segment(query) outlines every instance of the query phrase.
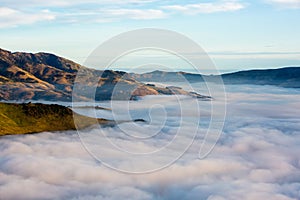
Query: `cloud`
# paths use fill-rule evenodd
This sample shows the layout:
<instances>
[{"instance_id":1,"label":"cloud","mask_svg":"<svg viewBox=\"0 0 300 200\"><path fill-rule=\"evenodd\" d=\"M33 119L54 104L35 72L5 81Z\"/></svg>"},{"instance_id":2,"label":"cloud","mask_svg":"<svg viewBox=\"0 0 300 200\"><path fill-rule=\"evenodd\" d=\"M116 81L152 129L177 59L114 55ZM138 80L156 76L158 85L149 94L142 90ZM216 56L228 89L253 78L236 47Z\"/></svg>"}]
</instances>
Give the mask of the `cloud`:
<instances>
[{"instance_id":1,"label":"cloud","mask_svg":"<svg viewBox=\"0 0 300 200\"><path fill-rule=\"evenodd\" d=\"M299 9L300 7L300 0L266 0L266 2L275 6L277 6L281 8L294 9Z\"/></svg>"},{"instance_id":2,"label":"cloud","mask_svg":"<svg viewBox=\"0 0 300 200\"><path fill-rule=\"evenodd\" d=\"M0 7L0 28L10 27L14 27L20 25L32 24L37 22L44 21L48 21L53 20L55 19L55 15L51 13L47 10L43 10L34 13L24 12L6 7Z\"/></svg>"},{"instance_id":3,"label":"cloud","mask_svg":"<svg viewBox=\"0 0 300 200\"><path fill-rule=\"evenodd\" d=\"M299 199L300 191L300 134L299 103L300 91L296 89L279 88L270 86L236 85L226 86L228 101L228 109L227 118L223 134L213 151L208 157L202 160L197 159L201 138L197 138L195 142L182 158L169 167L154 173L138 175L125 174L109 169L93 159L85 150L76 132L71 131L18 136L8 136L0 138L0 197L7 200L22 199L60 199L85 200L143 199L147 200L166 199L210 199L214 200L257 199L292 200ZM177 126L178 117L175 113L177 108L176 98L164 97L149 97L142 101L132 102L134 114L149 116L144 109L147 105L164 104L169 105L166 109L172 112L172 116L162 131L162 135L150 142L128 140L126 136L119 137L121 133L117 128L103 128L104 135L97 135L97 129L87 130L87 134L96 136L91 143L98 145L105 140L105 135L122 145L121 147L130 150L148 151L170 141L170 137ZM119 157L115 154L110 156L116 165L127 165L134 167L130 161ZM187 104L189 121L195 121L195 108ZM157 160L141 158L137 165L154 165ZM187 133L180 138L184 140L190 139L190 123L182 124ZM146 129L150 131L156 128L156 122L161 122L161 116L156 116L152 125ZM123 125L134 133L139 132L131 123ZM200 102L200 106L203 111L201 116L205 115L206 102ZM180 142L173 150L175 154L181 150ZM161 155L161 162L172 154ZM195 83L194 87L199 89L203 88L201 84ZM121 103L117 108L124 109ZM103 102L104 107L110 102ZM182 103L189 99L181 99Z\"/></svg>"},{"instance_id":4,"label":"cloud","mask_svg":"<svg viewBox=\"0 0 300 200\"><path fill-rule=\"evenodd\" d=\"M158 19L167 17L167 14L162 11L163 10L151 9L110 9L106 10L103 10L102 13L109 18L113 18L122 19L122 18L133 19L145 20L150 19Z\"/></svg>"},{"instance_id":5,"label":"cloud","mask_svg":"<svg viewBox=\"0 0 300 200\"><path fill-rule=\"evenodd\" d=\"M125 20L125 19L142 20L160 19L170 17L179 13L190 14L225 12L235 11L245 8L245 4L235 1L220 1L208 3L189 4L189 3L177 5L167 5L171 2L165 2L163 3L156 0L125 0L127 1L116 0L110 1L106 0L102 1L90 0L85 1L81 0L67 1L66 0L60 1L42 1L34 0L18 1L11 5L11 1L3 0L2 5L0 9L1 13L0 28L8 27L12 27L20 25L31 24L38 22L53 20L57 23L102 23Z\"/></svg>"},{"instance_id":6,"label":"cloud","mask_svg":"<svg viewBox=\"0 0 300 200\"><path fill-rule=\"evenodd\" d=\"M179 5L171 5L165 6L162 8L169 10L182 13L185 14L189 14L194 15L192 14L207 13L226 12L228 12L240 10L245 8L246 7L245 4L241 3L237 1L218 1L220 2L202 3L193 4Z\"/></svg>"},{"instance_id":7,"label":"cloud","mask_svg":"<svg viewBox=\"0 0 300 200\"><path fill-rule=\"evenodd\" d=\"M153 9L125 9L119 8L117 9L97 9L90 11L81 11L79 10L76 12L69 13L69 12L61 14L62 13L58 14L57 20L61 23L106 23L118 21L121 21L125 19L134 20L148 20L165 18L169 15L161 10Z\"/></svg>"},{"instance_id":8,"label":"cloud","mask_svg":"<svg viewBox=\"0 0 300 200\"><path fill-rule=\"evenodd\" d=\"M79 23L77 22L86 23L102 23L127 19L142 19L140 20L165 18L167 15L161 10L153 8L141 8L139 7L154 2L154 0L129 0L121 1L123 0L103 1L89 0L85 1L81 0L67 1L56 1L56 0L47 2L45 1L29 0L16 2L12 5L10 1L3 0L1 3L3 7L0 7L0 28L13 27L21 25L32 24L39 22L53 20L58 23Z\"/></svg>"},{"instance_id":9,"label":"cloud","mask_svg":"<svg viewBox=\"0 0 300 200\"><path fill-rule=\"evenodd\" d=\"M14 3L14 5L11 4L11 1L7 0L3 0L1 1L2 5L11 6L15 8L20 8L18 9L25 7L35 8L46 7L72 7L80 5L90 5L90 4L106 6L109 5L131 5L129 4L141 5L151 3L157 1L155 0L100 0L102 1L94 0L76 0L72 1L66 0L55 0L49 1L29 0L19 1Z\"/></svg>"}]
</instances>

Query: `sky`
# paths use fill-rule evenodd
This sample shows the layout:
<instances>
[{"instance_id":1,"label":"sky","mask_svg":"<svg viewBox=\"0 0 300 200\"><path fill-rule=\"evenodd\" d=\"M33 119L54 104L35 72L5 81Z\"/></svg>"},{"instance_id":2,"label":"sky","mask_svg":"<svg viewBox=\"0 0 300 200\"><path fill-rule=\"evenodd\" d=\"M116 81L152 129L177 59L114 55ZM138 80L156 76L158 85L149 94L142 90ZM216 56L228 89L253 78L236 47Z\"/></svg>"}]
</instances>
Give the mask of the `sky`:
<instances>
[{"instance_id":1,"label":"sky","mask_svg":"<svg viewBox=\"0 0 300 200\"><path fill-rule=\"evenodd\" d=\"M183 34L198 43L207 53L220 71L231 71L258 68L274 68L286 66L300 66L300 28L299 24L300 14L300 0L256 0L252 1L236 0L209 0L203 1L189 0L185 1L173 0L166 0L162 1L154 0L56 0L49 1L29 0L0 0L0 47L11 51L42 52L50 52L83 64L93 50L107 40L114 36L124 32L141 28L155 28L171 30Z\"/></svg>"}]
</instances>

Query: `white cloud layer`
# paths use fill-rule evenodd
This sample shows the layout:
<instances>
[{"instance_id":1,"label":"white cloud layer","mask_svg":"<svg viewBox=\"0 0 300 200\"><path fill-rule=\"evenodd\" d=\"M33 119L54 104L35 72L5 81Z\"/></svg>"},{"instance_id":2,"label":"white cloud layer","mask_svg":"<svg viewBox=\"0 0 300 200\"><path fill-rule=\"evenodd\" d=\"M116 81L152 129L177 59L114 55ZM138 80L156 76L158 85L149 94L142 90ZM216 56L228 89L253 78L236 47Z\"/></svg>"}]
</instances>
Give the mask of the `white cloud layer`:
<instances>
[{"instance_id":1,"label":"white cloud layer","mask_svg":"<svg viewBox=\"0 0 300 200\"><path fill-rule=\"evenodd\" d=\"M218 1L220 2L200 3L194 4L178 5L174 5L164 6L163 8L174 11L186 14L192 14L207 13L226 12L235 11L240 10L245 8L245 6L244 4L237 1Z\"/></svg>"},{"instance_id":2,"label":"white cloud layer","mask_svg":"<svg viewBox=\"0 0 300 200\"><path fill-rule=\"evenodd\" d=\"M120 173L105 167L95 160L86 152L81 143L76 132L70 131L62 133L47 133L19 136L8 136L0 138L0 197L7 200L22 199L68 199L77 200L120 199L190 199L231 200L240 199L251 200L255 199L290 200L300 199L300 135L299 102L300 94L299 90L262 86L237 85L227 87L228 95L228 114L223 135L212 153L205 160L198 160L197 157L201 140L198 138L195 143L183 157L170 167L155 173L139 175L133 175ZM168 135L177 124L171 121L163 131L166 135L162 137L155 143L150 143L127 141L124 136L115 139L123 144L123 148L146 150L157 147L161 142L169 141ZM113 138L118 131L114 128L104 128L104 133ZM121 163L117 155L111 155L116 164L125 165L130 163ZM151 160L140 160L140 164L149 165L155 161ZM171 109L173 104L168 100ZM156 99L157 103L163 99ZM179 148L174 148L175 153ZM189 126L184 126L188 130Z\"/></svg>"},{"instance_id":3,"label":"white cloud layer","mask_svg":"<svg viewBox=\"0 0 300 200\"><path fill-rule=\"evenodd\" d=\"M73 1L67 0L54 0L50 1L30 0L21 0L16 3L12 4L13 3L9 0L1 0L2 5L11 6L15 7L16 8L22 8L23 6L30 7L70 7L78 5L83 5L92 4L105 6L106 5L126 5L133 4L140 5L149 3L157 1L158 0L71 0Z\"/></svg>"},{"instance_id":4,"label":"white cloud layer","mask_svg":"<svg viewBox=\"0 0 300 200\"><path fill-rule=\"evenodd\" d=\"M121 19L123 18L140 20L153 19L158 19L167 17L167 14L162 11L163 10L151 9L109 9L108 10L104 10L101 12L109 18L114 18Z\"/></svg>"},{"instance_id":5,"label":"white cloud layer","mask_svg":"<svg viewBox=\"0 0 300 200\"><path fill-rule=\"evenodd\" d=\"M127 19L140 20L149 20L167 18L179 14L191 15L238 11L246 8L248 3L237 0L218 0L195 3L195 1L187 1L176 4L176 1L168 1L162 2L155 0L115 0L111 1L105 0L86 0L88 1L78 0L71 1L65 0L61 1L57 0L51 1L42 1L34 0L16 1L12 2L8 0L2 0L0 10L0 28L13 27L21 25L32 24L38 22L53 20L58 23L102 23L115 21L119 21ZM298 9L300 8L300 0L264 0L265 2L281 8ZM49 11L45 13L43 10Z\"/></svg>"},{"instance_id":6,"label":"white cloud layer","mask_svg":"<svg viewBox=\"0 0 300 200\"><path fill-rule=\"evenodd\" d=\"M168 1L164 2L160 2L155 0L129 0L123 1L119 0L107 1L106 0L102 1L91 0L85 1L81 0L69 1L45 1L29 0L14 2L14 4L7 0L3 0L1 3L2 5L1 10L0 28L7 27L12 27L20 25L30 24L41 21L55 20L56 23L101 23L125 20L125 19L142 20L162 19L179 13L190 14L225 12L236 11L245 8L245 5L237 1L215 1L207 3L190 4L188 0L185 4L175 5ZM47 10L49 12L43 12L43 10Z\"/></svg>"},{"instance_id":7,"label":"white cloud layer","mask_svg":"<svg viewBox=\"0 0 300 200\"><path fill-rule=\"evenodd\" d=\"M9 27L13 27L19 25L31 24L42 21L48 21L53 20L55 19L55 15L50 13L49 12L48 10L44 10L37 12L32 13L24 12L6 7L0 7L0 28Z\"/></svg>"}]
</instances>

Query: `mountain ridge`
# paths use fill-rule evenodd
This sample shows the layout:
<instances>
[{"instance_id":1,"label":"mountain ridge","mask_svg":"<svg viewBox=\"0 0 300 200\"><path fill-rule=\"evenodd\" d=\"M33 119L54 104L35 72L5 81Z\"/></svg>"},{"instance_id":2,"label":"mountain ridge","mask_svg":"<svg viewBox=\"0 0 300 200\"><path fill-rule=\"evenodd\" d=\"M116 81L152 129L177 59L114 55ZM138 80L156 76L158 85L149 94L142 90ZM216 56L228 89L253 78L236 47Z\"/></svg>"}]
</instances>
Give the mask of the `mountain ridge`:
<instances>
[{"instance_id":1,"label":"mountain ridge","mask_svg":"<svg viewBox=\"0 0 300 200\"><path fill-rule=\"evenodd\" d=\"M300 88L300 67L283 67L275 69L255 69L245 70L217 75L208 75L198 74L180 71L176 72L170 72L157 70L141 74L131 74L131 76L137 80L142 81L151 81L155 82L157 81L166 82L170 82L175 81L179 79L185 79L190 82L201 82L206 81L213 82L217 80L215 79L221 78L225 84L245 84L268 85L272 85L281 87L294 88Z\"/></svg>"},{"instance_id":2,"label":"mountain ridge","mask_svg":"<svg viewBox=\"0 0 300 200\"><path fill-rule=\"evenodd\" d=\"M91 87L91 84L95 84L96 79L95 101L107 100L111 100L112 97L117 100L136 99L141 96L162 94L165 95L179 94L208 99L209 97L192 92L188 92L176 87L158 87L152 84L148 84L143 82L176 82L180 81L197 82L209 81L213 82L221 78L225 84L246 84L269 85L292 88L300 88L300 67L286 67L275 69L261 69L247 70L217 75L209 75L195 74L181 71L177 72L169 72L156 70L154 71L140 74L134 73L128 73L120 71L104 70L91 69L54 54L41 52L35 53L11 52L0 48L0 100L16 100L20 101L31 100L66 101L72 101L72 97L84 100L88 98L85 93L85 86ZM72 96L73 87L76 80L76 76L79 71L85 75L85 78L79 80L79 84L83 84L81 93ZM114 90L118 84L118 91Z\"/></svg>"},{"instance_id":3,"label":"mountain ridge","mask_svg":"<svg viewBox=\"0 0 300 200\"><path fill-rule=\"evenodd\" d=\"M125 72L108 70L98 70L87 68L72 61L49 53L29 53L17 52L13 53L6 50L0 49L0 100L17 100L21 101L28 100L68 101L71 101L73 97L77 100L85 100L92 97L85 93L95 87L95 101L116 99L117 100L129 100L136 99L141 96L150 95L160 95L158 94L169 95L176 94L187 95L198 98L203 98L207 99L210 97L191 92L187 92L180 88L164 88L146 84L138 81ZM80 93L72 94L74 84L76 80L76 76L79 72L84 77L77 81L77 86L80 85Z\"/></svg>"}]
</instances>

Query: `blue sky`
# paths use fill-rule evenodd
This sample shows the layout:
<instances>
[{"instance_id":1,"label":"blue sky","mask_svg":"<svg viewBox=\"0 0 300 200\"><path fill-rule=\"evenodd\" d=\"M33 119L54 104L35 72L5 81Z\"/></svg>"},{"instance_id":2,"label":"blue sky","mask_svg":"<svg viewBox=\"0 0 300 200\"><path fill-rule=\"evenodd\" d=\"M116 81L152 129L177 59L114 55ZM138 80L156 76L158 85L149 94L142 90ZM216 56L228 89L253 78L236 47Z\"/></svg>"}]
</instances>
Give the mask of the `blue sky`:
<instances>
[{"instance_id":1,"label":"blue sky","mask_svg":"<svg viewBox=\"0 0 300 200\"><path fill-rule=\"evenodd\" d=\"M185 1L173 0L160 1L156 0L53 0L48 2L37 0L0 0L0 47L11 51L44 52L51 52L73 60L82 64L91 52L104 41L119 33L139 28L161 28L176 31L185 35L197 42L204 48L221 71L231 71L243 69L262 68L272 68L284 66L300 66L300 0L256 0L252 1L232 0L212 0L203 1L189 0Z\"/></svg>"}]
</instances>

